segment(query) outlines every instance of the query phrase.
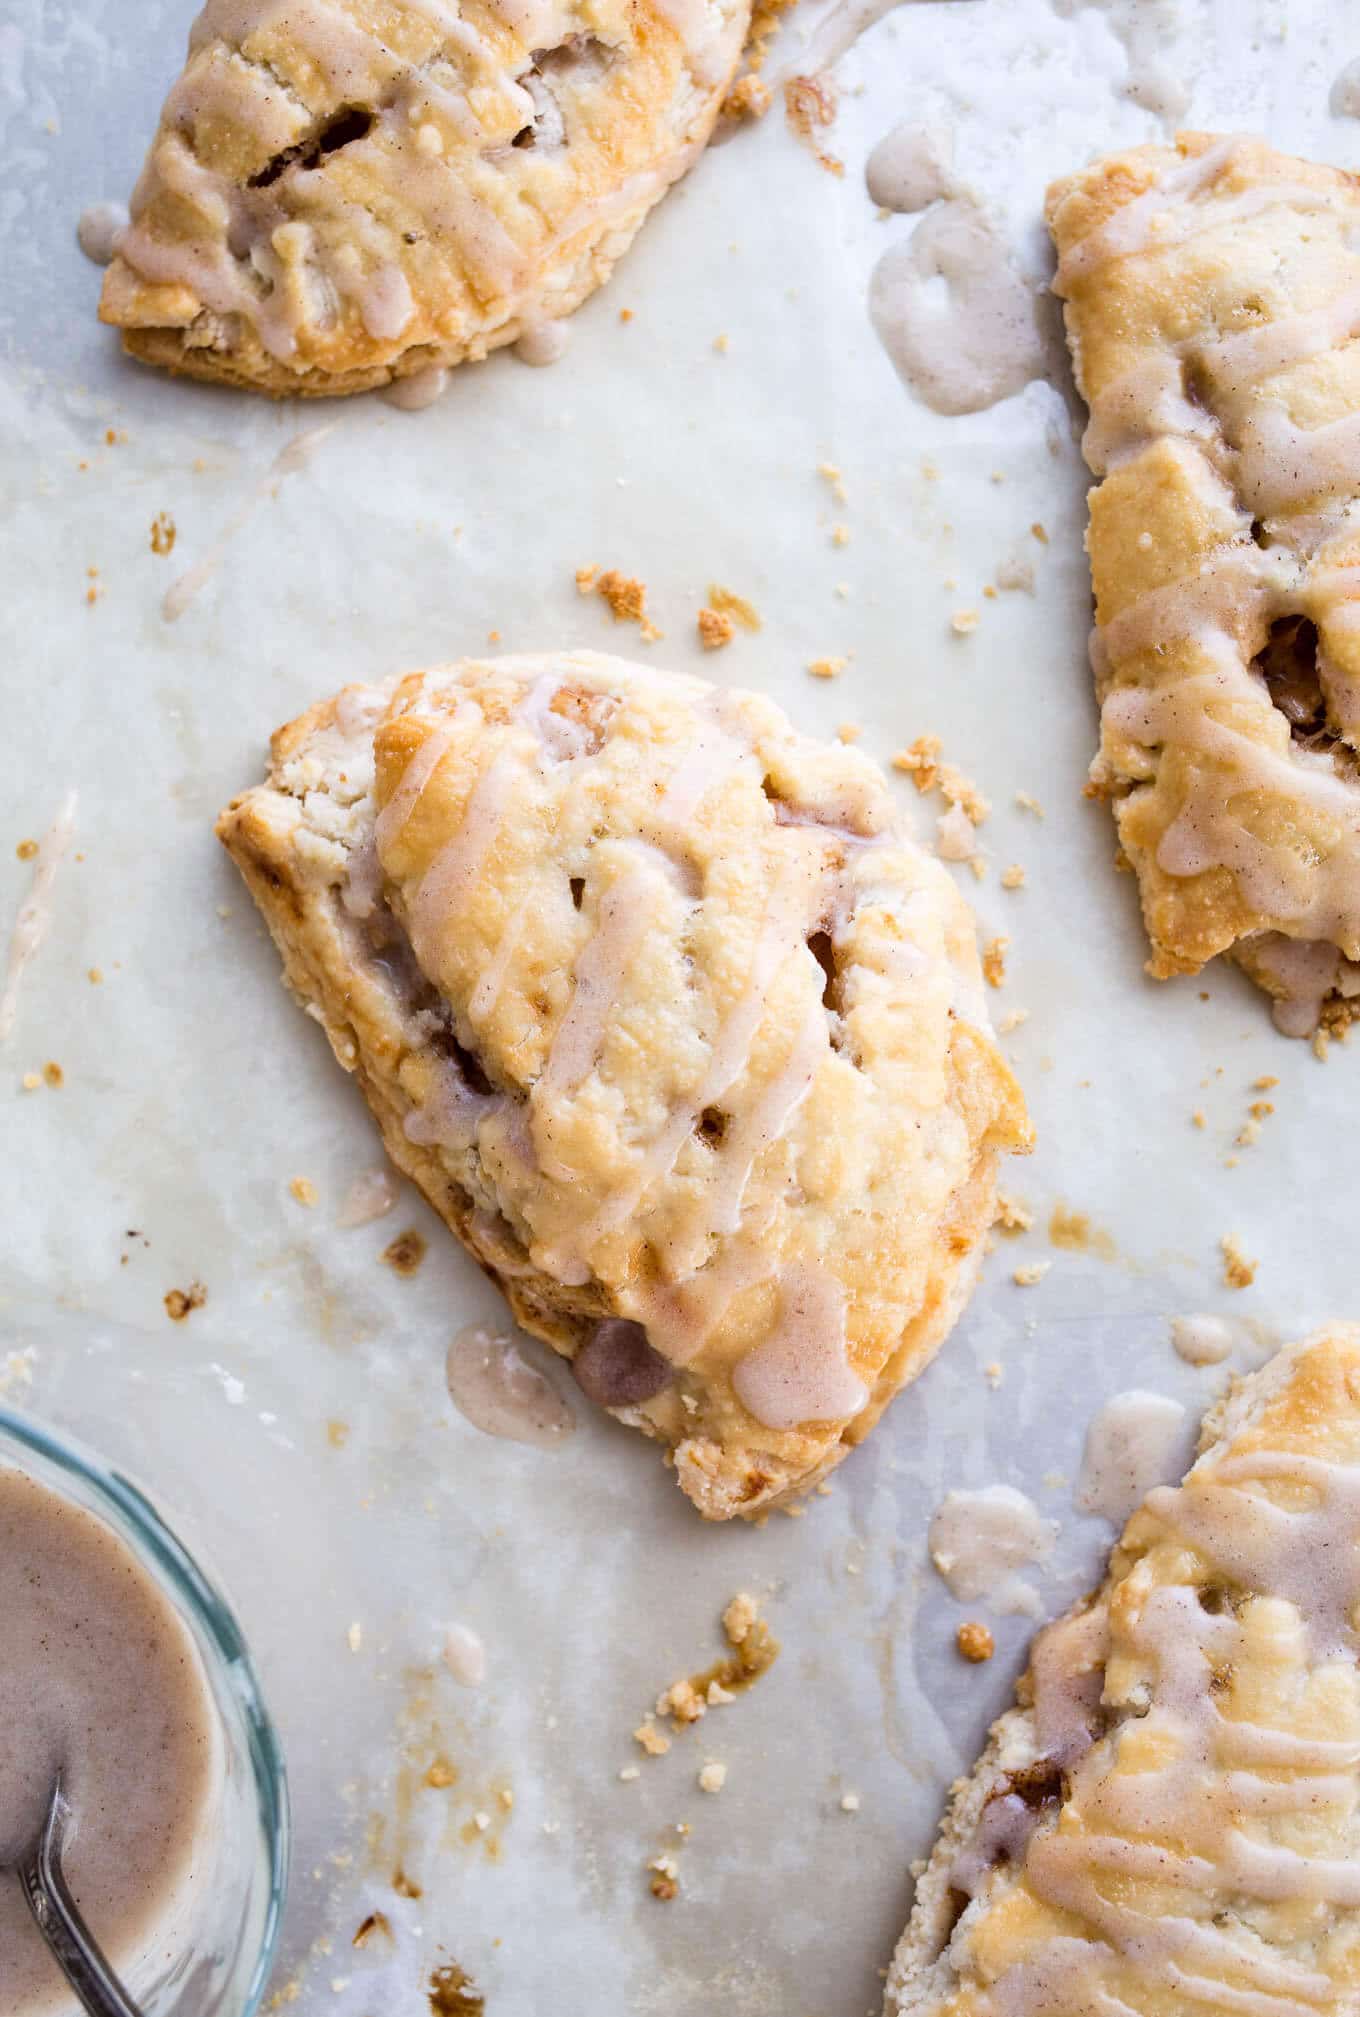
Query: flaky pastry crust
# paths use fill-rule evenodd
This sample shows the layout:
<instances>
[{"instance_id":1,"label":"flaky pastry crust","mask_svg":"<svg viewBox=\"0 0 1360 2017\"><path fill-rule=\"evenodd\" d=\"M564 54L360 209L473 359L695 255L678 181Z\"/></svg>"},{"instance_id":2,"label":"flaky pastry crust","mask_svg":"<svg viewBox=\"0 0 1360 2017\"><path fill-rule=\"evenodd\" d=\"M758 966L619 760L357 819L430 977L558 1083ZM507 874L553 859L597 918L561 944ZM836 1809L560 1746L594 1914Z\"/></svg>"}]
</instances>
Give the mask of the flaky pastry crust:
<instances>
[{"instance_id":1,"label":"flaky pastry crust","mask_svg":"<svg viewBox=\"0 0 1360 2017\"><path fill-rule=\"evenodd\" d=\"M708 140L750 18L749 0L210 0L192 30L187 64L170 94L103 288L100 318L121 328L130 353L170 370L286 396L347 394L484 355L568 314L606 278L650 209Z\"/></svg>"},{"instance_id":2,"label":"flaky pastry crust","mask_svg":"<svg viewBox=\"0 0 1360 2017\"><path fill-rule=\"evenodd\" d=\"M877 769L857 752L801 738L771 702L585 652L459 664L342 692L276 734L269 780L231 803L218 825L283 954L288 981L364 1091L392 1156L502 1288L523 1326L573 1359L588 1393L665 1443L683 1489L708 1518L754 1513L825 1474L931 1356L966 1298L994 1211L998 1153L1029 1144L1023 1103L988 1028L971 917L947 873L912 842Z\"/></svg>"},{"instance_id":3,"label":"flaky pastry crust","mask_svg":"<svg viewBox=\"0 0 1360 2017\"><path fill-rule=\"evenodd\" d=\"M1198 1460L1180 1487L1155 1489L1127 1525L1099 1592L1037 1639L1030 1669L973 1775L959 1783L888 1980L887 2017L1301 2017L1352 2010L1360 2004L1360 1396L1360 1325L1336 1325L1288 1348L1234 1388L1206 1421Z\"/></svg>"},{"instance_id":4,"label":"flaky pastry crust","mask_svg":"<svg viewBox=\"0 0 1360 2017\"><path fill-rule=\"evenodd\" d=\"M1260 140L1184 134L1174 146L1138 146L1053 185L1046 204L1078 385L1091 411L1083 449L1095 476L1088 541L1097 607L1092 654L1103 721L1093 786L1113 799L1122 851L1137 873L1156 977L1192 972L1226 952L1277 1000L1276 1021L1292 1035L1348 1019L1360 986L1360 337L1360 177L1275 153Z\"/></svg>"}]
</instances>

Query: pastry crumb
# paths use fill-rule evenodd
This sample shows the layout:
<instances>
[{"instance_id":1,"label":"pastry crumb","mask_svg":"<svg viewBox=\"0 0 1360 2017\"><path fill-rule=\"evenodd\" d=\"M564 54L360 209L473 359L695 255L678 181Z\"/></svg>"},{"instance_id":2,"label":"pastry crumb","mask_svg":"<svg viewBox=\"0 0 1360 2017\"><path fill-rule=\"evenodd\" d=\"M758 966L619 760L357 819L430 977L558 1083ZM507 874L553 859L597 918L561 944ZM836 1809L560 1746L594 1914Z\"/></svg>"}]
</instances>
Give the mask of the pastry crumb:
<instances>
[{"instance_id":1,"label":"pastry crumb","mask_svg":"<svg viewBox=\"0 0 1360 2017\"><path fill-rule=\"evenodd\" d=\"M363 1637L362 1626L360 1622L356 1620L349 1625L346 1637L350 1652L356 1654L361 1650Z\"/></svg>"},{"instance_id":2,"label":"pastry crumb","mask_svg":"<svg viewBox=\"0 0 1360 2017\"><path fill-rule=\"evenodd\" d=\"M1258 1262L1247 1257L1242 1248L1238 1235L1230 1232L1219 1241L1223 1262L1223 1279L1226 1286L1235 1289L1244 1289L1254 1283Z\"/></svg>"},{"instance_id":3,"label":"pastry crumb","mask_svg":"<svg viewBox=\"0 0 1360 2017\"><path fill-rule=\"evenodd\" d=\"M1030 528L1032 535L1040 544L1045 545L1049 544L1049 536L1042 522L1035 521Z\"/></svg>"},{"instance_id":4,"label":"pastry crumb","mask_svg":"<svg viewBox=\"0 0 1360 2017\"><path fill-rule=\"evenodd\" d=\"M753 73L747 73L732 86L723 101L722 110L727 116L745 121L754 121L764 116L771 102L772 94L763 81Z\"/></svg>"},{"instance_id":5,"label":"pastry crumb","mask_svg":"<svg viewBox=\"0 0 1360 2017\"><path fill-rule=\"evenodd\" d=\"M64 1084L64 1074L60 1064L50 1060L43 1065L43 1078L45 1083L49 1088L58 1089Z\"/></svg>"},{"instance_id":6,"label":"pastry crumb","mask_svg":"<svg viewBox=\"0 0 1360 2017\"><path fill-rule=\"evenodd\" d=\"M998 1024L998 1033L1006 1036L1029 1020L1029 1012L1022 1008L1013 1008L1004 1015Z\"/></svg>"},{"instance_id":7,"label":"pastry crumb","mask_svg":"<svg viewBox=\"0 0 1360 2017\"><path fill-rule=\"evenodd\" d=\"M849 662L847 656L818 658L808 662L806 668L809 674L818 679L828 680L838 677Z\"/></svg>"},{"instance_id":8,"label":"pastry crumb","mask_svg":"<svg viewBox=\"0 0 1360 2017\"><path fill-rule=\"evenodd\" d=\"M203 1306L207 1299L206 1287L195 1279L187 1290L173 1289L166 1293L163 1299L165 1310L172 1320L178 1322L184 1321L192 1311Z\"/></svg>"},{"instance_id":9,"label":"pastry crumb","mask_svg":"<svg viewBox=\"0 0 1360 2017\"><path fill-rule=\"evenodd\" d=\"M456 1769L449 1760L441 1755L432 1760L424 1775L424 1785L435 1790L443 1790L455 1785L458 1775Z\"/></svg>"},{"instance_id":10,"label":"pastry crumb","mask_svg":"<svg viewBox=\"0 0 1360 2017\"><path fill-rule=\"evenodd\" d=\"M847 493L842 472L836 465L824 461L817 464L816 473L829 485L832 495L836 502L844 504L847 500Z\"/></svg>"},{"instance_id":11,"label":"pastry crumb","mask_svg":"<svg viewBox=\"0 0 1360 2017\"><path fill-rule=\"evenodd\" d=\"M653 1717L650 1713L633 1732L633 1737L645 1754L651 1757L659 1757L664 1755L671 1749L671 1740L656 1727Z\"/></svg>"},{"instance_id":12,"label":"pastry crumb","mask_svg":"<svg viewBox=\"0 0 1360 2017\"><path fill-rule=\"evenodd\" d=\"M1041 820L1045 818L1045 811L1040 801L1030 793L1019 790L1015 795L1015 804L1019 809L1029 812L1035 817Z\"/></svg>"},{"instance_id":13,"label":"pastry crumb","mask_svg":"<svg viewBox=\"0 0 1360 2017\"><path fill-rule=\"evenodd\" d=\"M836 733L838 740L844 744L853 744L859 740L863 733L862 724L846 721L837 725Z\"/></svg>"},{"instance_id":14,"label":"pastry crumb","mask_svg":"<svg viewBox=\"0 0 1360 2017\"><path fill-rule=\"evenodd\" d=\"M727 355L730 347L730 339L726 332L720 334L714 339L712 347L715 352L721 355Z\"/></svg>"},{"instance_id":15,"label":"pastry crumb","mask_svg":"<svg viewBox=\"0 0 1360 2017\"><path fill-rule=\"evenodd\" d=\"M1046 1260L1039 1260L1021 1265L1013 1271L1012 1279L1017 1287L1030 1287L1039 1284L1050 1270L1052 1263Z\"/></svg>"},{"instance_id":16,"label":"pastry crumb","mask_svg":"<svg viewBox=\"0 0 1360 2017\"><path fill-rule=\"evenodd\" d=\"M635 1764L631 1764L619 1769L618 1776L619 1781L626 1783L631 1783L640 1779L640 1767Z\"/></svg>"},{"instance_id":17,"label":"pastry crumb","mask_svg":"<svg viewBox=\"0 0 1360 2017\"><path fill-rule=\"evenodd\" d=\"M310 1208L316 1204L318 1194L315 1186L307 1177L299 1176L292 1179L289 1185L290 1194L300 1205Z\"/></svg>"},{"instance_id":18,"label":"pastry crumb","mask_svg":"<svg viewBox=\"0 0 1360 2017\"><path fill-rule=\"evenodd\" d=\"M1005 1233L1018 1233L1030 1229L1034 1222L1034 1215L1031 1209L1021 1200L1008 1193L998 1193L996 1222Z\"/></svg>"},{"instance_id":19,"label":"pastry crumb","mask_svg":"<svg viewBox=\"0 0 1360 2017\"><path fill-rule=\"evenodd\" d=\"M648 1861L646 1868L652 1873L650 1883L651 1895L662 1901L672 1901L678 1894L678 1867L674 1858L664 1854Z\"/></svg>"},{"instance_id":20,"label":"pastry crumb","mask_svg":"<svg viewBox=\"0 0 1360 2017\"><path fill-rule=\"evenodd\" d=\"M750 633L758 633L762 626L760 615L751 601L722 584L710 583L708 591L708 605L715 614L732 618L735 622Z\"/></svg>"},{"instance_id":21,"label":"pastry crumb","mask_svg":"<svg viewBox=\"0 0 1360 2017\"><path fill-rule=\"evenodd\" d=\"M1002 871L1000 881L1003 888L1010 891L1024 888L1026 883L1026 872L1020 864L1011 864Z\"/></svg>"},{"instance_id":22,"label":"pastry crumb","mask_svg":"<svg viewBox=\"0 0 1360 2017\"><path fill-rule=\"evenodd\" d=\"M994 1360L987 1363L983 1368L983 1376L989 1388L993 1391L997 1390L1003 1382L1004 1376L1004 1367L1002 1363Z\"/></svg>"},{"instance_id":23,"label":"pastry crumb","mask_svg":"<svg viewBox=\"0 0 1360 2017\"><path fill-rule=\"evenodd\" d=\"M167 556L173 551L177 534L175 522L168 512L160 511L153 520L150 529L150 547L152 552L159 556Z\"/></svg>"},{"instance_id":24,"label":"pastry crumb","mask_svg":"<svg viewBox=\"0 0 1360 2017\"><path fill-rule=\"evenodd\" d=\"M23 1074L21 1081L22 1090L31 1092L39 1089L42 1083L41 1076L36 1072L30 1071Z\"/></svg>"},{"instance_id":25,"label":"pastry crumb","mask_svg":"<svg viewBox=\"0 0 1360 2017\"><path fill-rule=\"evenodd\" d=\"M647 614L646 603L647 592L645 583L639 578L626 576L619 570L577 569L576 580L579 593L596 593L606 604L614 622L636 622L644 642L658 641L663 635Z\"/></svg>"},{"instance_id":26,"label":"pastry crumb","mask_svg":"<svg viewBox=\"0 0 1360 2017\"><path fill-rule=\"evenodd\" d=\"M730 1703L737 1699L736 1694L723 1686L717 1679L709 1681L705 1694L705 1699L709 1706L717 1706Z\"/></svg>"},{"instance_id":27,"label":"pastry crumb","mask_svg":"<svg viewBox=\"0 0 1360 2017\"><path fill-rule=\"evenodd\" d=\"M707 1794L716 1794L722 1790L726 1782L728 1767L720 1761L710 1760L705 1762L697 1775L699 1788Z\"/></svg>"},{"instance_id":28,"label":"pastry crumb","mask_svg":"<svg viewBox=\"0 0 1360 2017\"><path fill-rule=\"evenodd\" d=\"M852 1791L842 1795L840 1802L841 1811L850 1814L858 1812L861 1805L860 1796Z\"/></svg>"},{"instance_id":29,"label":"pastry crumb","mask_svg":"<svg viewBox=\"0 0 1360 2017\"><path fill-rule=\"evenodd\" d=\"M424 1260L427 1250L427 1243L422 1234L414 1228L408 1228L389 1243L380 1256L381 1263L390 1267L400 1276L409 1278L415 1274Z\"/></svg>"},{"instance_id":30,"label":"pastry crumb","mask_svg":"<svg viewBox=\"0 0 1360 2017\"><path fill-rule=\"evenodd\" d=\"M918 791L923 794L933 790L938 776L938 761L942 748L941 737L930 735L918 736L908 747L894 753L890 759L891 767L897 771L912 775Z\"/></svg>"},{"instance_id":31,"label":"pastry crumb","mask_svg":"<svg viewBox=\"0 0 1360 2017\"><path fill-rule=\"evenodd\" d=\"M828 172L838 176L844 176L844 162L821 147L818 136L835 122L838 100L836 88L829 74L821 73L812 76L796 75L787 80L784 87L786 119L791 130L810 150L820 165Z\"/></svg>"},{"instance_id":32,"label":"pastry crumb","mask_svg":"<svg viewBox=\"0 0 1360 2017\"><path fill-rule=\"evenodd\" d=\"M39 851L39 842L29 837L18 842L16 849L16 856L21 861L27 861L33 859Z\"/></svg>"},{"instance_id":33,"label":"pastry crumb","mask_svg":"<svg viewBox=\"0 0 1360 2017\"><path fill-rule=\"evenodd\" d=\"M735 635L736 626L731 616L704 606L699 610L697 620L697 632L704 651L713 651L723 648L730 643Z\"/></svg>"},{"instance_id":34,"label":"pastry crumb","mask_svg":"<svg viewBox=\"0 0 1360 2017\"><path fill-rule=\"evenodd\" d=\"M982 953L983 972L988 985L999 990L1006 982L1006 955L1011 942L1007 935L1001 933L986 943Z\"/></svg>"},{"instance_id":35,"label":"pastry crumb","mask_svg":"<svg viewBox=\"0 0 1360 2017\"><path fill-rule=\"evenodd\" d=\"M975 863L978 859L978 842L974 826L961 806L952 805L936 820L936 853L945 861Z\"/></svg>"},{"instance_id":36,"label":"pastry crumb","mask_svg":"<svg viewBox=\"0 0 1360 2017\"><path fill-rule=\"evenodd\" d=\"M984 1663L993 1656L995 1645L993 1635L986 1625L978 1621L965 1621L959 1625L956 1635L957 1649L963 1658L972 1663Z\"/></svg>"},{"instance_id":37,"label":"pastry crumb","mask_svg":"<svg viewBox=\"0 0 1360 2017\"><path fill-rule=\"evenodd\" d=\"M977 630L980 621L979 612L972 607L956 611L951 618L951 629L957 635L967 635Z\"/></svg>"}]
</instances>

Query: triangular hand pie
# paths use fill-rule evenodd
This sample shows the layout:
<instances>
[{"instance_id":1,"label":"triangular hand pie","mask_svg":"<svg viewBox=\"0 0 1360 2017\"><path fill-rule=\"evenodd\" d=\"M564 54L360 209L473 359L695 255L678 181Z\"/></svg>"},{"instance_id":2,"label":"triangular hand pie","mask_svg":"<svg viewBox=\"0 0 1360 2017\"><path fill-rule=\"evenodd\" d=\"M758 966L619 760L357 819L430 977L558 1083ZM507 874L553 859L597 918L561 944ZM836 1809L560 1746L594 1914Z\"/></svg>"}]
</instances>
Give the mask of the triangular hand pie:
<instances>
[{"instance_id":1,"label":"triangular hand pie","mask_svg":"<svg viewBox=\"0 0 1360 2017\"><path fill-rule=\"evenodd\" d=\"M1103 724L1094 787L1113 798L1122 850L1138 875L1155 976L1192 972L1217 953L1228 953L1277 1000L1277 1022L1292 1035L1347 1021L1360 995L1360 257L1360 177L1277 154L1258 140L1191 135L1102 160L1050 189L1047 207L1078 385L1091 410L1083 448L1096 477L1088 542L1097 601L1093 653Z\"/></svg>"},{"instance_id":2,"label":"triangular hand pie","mask_svg":"<svg viewBox=\"0 0 1360 2017\"><path fill-rule=\"evenodd\" d=\"M750 0L209 0L191 34L187 65L171 92L104 285L100 317L123 328L126 349L152 364L279 394L344 394L482 355L569 313L605 279L651 207L705 145L749 23Z\"/></svg>"},{"instance_id":3,"label":"triangular hand pie","mask_svg":"<svg viewBox=\"0 0 1360 2017\"><path fill-rule=\"evenodd\" d=\"M1360 2005L1360 1325L1337 1325L1289 1348L1235 1387L1206 1421L1198 1460L1179 1487L1154 1489L1127 1525L1100 1591L1037 1639L1016 1707L999 1720L974 1775L960 1781L888 1981L887 2017L1335 2017Z\"/></svg>"},{"instance_id":4,"label":"triangular hand pie","mask_svg":"<svg viewBox=\"0 0 1360 2017\"><path fill-rule=\"evenodd\" d=\"M460 664L341 692L277 734L269 780L231 804L218 826L281 948L289 982L365 1092L392 1156L502 1288L521 1323L570 1358L588 1395L665 1443L683 1489L708 1518L750 1515L825 1474L928 1360L966 1300L995 1210L997 1155L1029 1141L1023 1104L988 1026L971 915L946 870L912 841L882 775L860 752L803 738L768 700L583 652Z\"/></svg>"}]
</instances>

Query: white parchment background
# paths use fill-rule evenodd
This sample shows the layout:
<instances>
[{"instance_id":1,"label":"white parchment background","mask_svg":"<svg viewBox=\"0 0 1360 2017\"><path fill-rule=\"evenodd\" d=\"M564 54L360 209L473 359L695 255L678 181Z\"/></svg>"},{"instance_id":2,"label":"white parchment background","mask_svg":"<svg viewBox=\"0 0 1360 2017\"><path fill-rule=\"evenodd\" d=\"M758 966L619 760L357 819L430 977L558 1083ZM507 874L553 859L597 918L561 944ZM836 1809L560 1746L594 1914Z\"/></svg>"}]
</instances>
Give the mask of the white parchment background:
<instances>
[{"instance_id":1,"label":"white parchment background","mask_svg":"<svg viewBox=\"0 0 1360 2017\"><path fill-rule=\"evenodd\" d=\"M927 1517L948 1485L1022 1484L1064 1528L1041 1594L1055 1608L1093 1575L1107 1532L1069 1503L1085 1423L1100 1398L1142 1384L1203 1404L1223 1375L1182 1367L1166 1342L1171 1312L1227 1307L1279 1337L1354 1305L1350 1208L1357 1060L1275 1038L1257 996L1229 972L1160 989L1143 979L1132 882L1113 873L1109 815L1080 796L1095 725L1085 661L1084 483L1061 385L1036 384L1000 410L946 422L915 405L877 345L863 305L873 261L912 221L877 219L861 181L868 146L904 117L952 126L960 173L1001 205L1024 260L1044 271L1037 212L1045 180L1104 147L1160 131L1124 93L1131 7L982 0L902 6L844 59L835 179L790 138L777 114L713 152L659 213L609 289L577 317L567 360L540 373L505 358L457 374L442 405L407 417L371 400L304 412L168 383L124 363L92 318L99 280L73 241L81 205L128 191L189 26L181 0L4 0L0 3L3 705L0 915L5 929L30 877L13 852L78 787L79 834L0 1069L0 1371L15 1398L127 1463L177 1515L230 1584L288 1745L299 1844L279 1985L297 1983L306 2016L415 2017L430 1967L449 1954L477 1975L494 2016L855 2017L870 2010L947 1782L1005 1698L1029 1627L997 1620L999 1657L966 1670L951 1652L957 1609L924 1561ZM855 720L878 755L930 730L994 800L980 917L1014 941L999 1007L1030 1011L1009 1043L1041 1130L1038 1154L1013 1174L1037 1226L991 1259L983 1290L942 1357L802 1520L705 1530L642 1442L588 1416L557 1456L484 1440L450 1409L440 1375L448 1337L498 1300L410 1193L383 1224L342 1232L334 1218L349 1183L378 1160L363 1106L278 985L276 958L209 830L219 804L259 773L267 731L339 682L485 648L642 647L572 584L587 561L642 574L665 633L656 660L771 689L811 728ZM1323 0L1175 0L1146 9L1198 125L1263 129L1284 146L1360 163L1360 125L1328 116L1328 87L1360 38ZM661 1685L715 1655L717 1613L740 1586L764 1593L786 1651L769 1678L625 1784L630 1730ZM293 433L325 418L336 430L259 510L181 623L162 621L164 589L205 551ZM765 628L701 662L693 618L711 580L750 596ZM480 1692L425 1679L449 1619L481 1631L490 1665ZM1111 1233L1117 1259L1051 1249L1044 1228L1060 1199ZM432 1243L417 1278L401 1282L376 1257L409 1224ZM981 589L1017 547L1035 560L1036 594L984 599ZM1233 1231L1260 1266L1252 1291L1222 1288L1217 1241ZM1259 1143L1232 1150L1258 1074L1280 1077ZM681 1897L654 1902L643 1864L668 1846L679 1853ZM209 1301L176 1326L161 1299L198 1277ZM438 1751L459 1770L452 1789L410 1788ZM370 1910L390 1917L395 1942L349 1943ZM66 1083L25 1094L21 1077L52 1059ZM695 1788L705 1757L729 1764L721 1796ZM830 686L806 676L810 657L851 656ZM157 512L179 531L170 559L148 544ZM1040 1287L1015 1288L1013 1266L1053 1259ZM824 460L844 471L844 506L815 471ZM1029 882L1005 894L997 872L1014 860ZM393 1895L398 1859L425 1895ZM317 1186L310 1211L288 1194L297 1175Z\"/></svg>"}]
</instances>

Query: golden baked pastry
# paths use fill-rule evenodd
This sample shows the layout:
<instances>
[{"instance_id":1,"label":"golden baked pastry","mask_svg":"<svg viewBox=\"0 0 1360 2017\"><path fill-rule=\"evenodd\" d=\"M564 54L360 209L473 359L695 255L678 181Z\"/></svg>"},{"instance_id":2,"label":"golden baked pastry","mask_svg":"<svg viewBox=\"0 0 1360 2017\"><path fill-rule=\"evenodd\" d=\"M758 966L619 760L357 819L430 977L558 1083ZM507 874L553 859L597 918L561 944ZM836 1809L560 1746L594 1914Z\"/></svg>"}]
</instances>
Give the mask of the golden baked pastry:
<instances>
[{"instance_id":1,"label":"golden baked pastry","mask_svg":"<svg viewBox=\"0 0 1360 2017\"><path fill-rule=\"evenodd\" d=\"M1154 1489L1127 1525L1100 1591L1038 1637L1016 1708L1000 1718L973 1777L960 1781L888 1981L887 2017L1239 2017L1331 2017L1360 2008L1360 1360L1360 1326L1339 1324L1286 1349L1235 1387L1206 1420L1198 1459L1180 1487Z\"/></svg>"},{"instance_id":2,"label":"golden baked pastry","mask_svg":"<svg viewBox=\"0 0 1360 2017\"><path fill-rule=\"evenodd\" d=\"M366 1093L391 1155L504 1290L520 1323L570 1358L588 1395L666 1443L683 1489L708 1518L753 1513L826 1473L946 1335L971 1285L994 1211L997 1154L1028 1142L1023 1102L988 1030L971 916L946 871L912 842L880 772L859 752L802 738L770 701L586 652L463 663L342 691L276 734L269 780L231 803L217 827L277 938L290 984Z\"/></svg>"},{"instance_id":3,"label":"golden baked pastry","mask_svg":"<svg viewBox=\"0 0 1360 2017\"><path fill-rule=\"evenodd\" d=\"M568 314L606 278L650 209L706 143L749 24L750 0L209 0L191 32L188 62L169 96L103 288L100 318L123 328L125 348L154 365L281 395L350 393L485 354Z\"/></svg>"},{"instance_id":4,"label":"golden baked pastry","mask_svg":"<svg viewBox=\"0 0 1360 2017\"><path fill-rule=\"evenodd\" d=\"M1097 604L1092 656L1102 708L1102 747L1092 772L1095 789L1112 797L1122 850L1138 875L1155 977L1191 972L1226 952L1275 998L1277 1024L1291 1035L1350 1020L1360 975L1360 341L1360 177L1277 154L1259 140L1185 134L1174 147L1150 145L1108 158L1052 187L1046 204L1078 385L1091 411L1083 449L1095 476L1088 541Z\"/></svg>"}]
</instances>

